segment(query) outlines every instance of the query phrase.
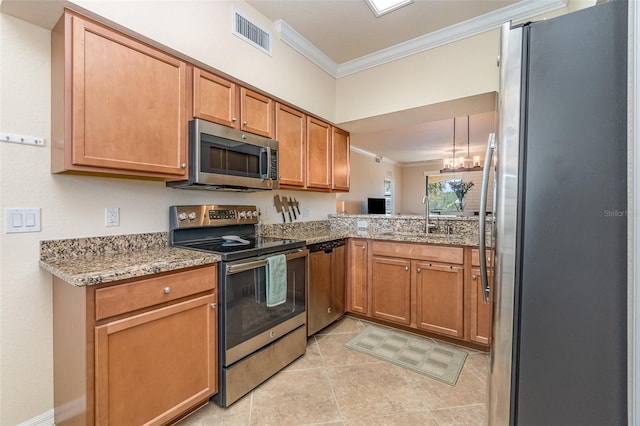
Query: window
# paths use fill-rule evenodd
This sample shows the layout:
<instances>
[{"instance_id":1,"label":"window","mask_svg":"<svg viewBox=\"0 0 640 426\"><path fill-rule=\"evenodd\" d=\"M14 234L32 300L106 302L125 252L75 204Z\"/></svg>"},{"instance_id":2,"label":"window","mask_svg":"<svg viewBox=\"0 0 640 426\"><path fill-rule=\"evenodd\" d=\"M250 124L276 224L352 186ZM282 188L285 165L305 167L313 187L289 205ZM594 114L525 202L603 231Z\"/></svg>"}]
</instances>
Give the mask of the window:
<instances>
[{"instance_id":1,"label":"window","mask_svg":"<svg viewBox=\"0 0 640 426\"><path fill-rule=\"evenodd\" d=\"M455 202L456 200L456 195L451 187L451 184L462 182L462 176L454 174L443 174L441 175L436 175L426 176L426 188L429 199L429 205L430 211L451 211L456 210Z\"/></svg>"},{"instance_id":2,"label":"window","mask_svg":"<svg viewBox=\"0 0 640 426\"><path fill-rule=\"evenodd\" d=\"M385 209L385 214L391 214L393 213L392 184L392 180L388 178L384 178L384 187Z\"/></svg>"}]
</instances>

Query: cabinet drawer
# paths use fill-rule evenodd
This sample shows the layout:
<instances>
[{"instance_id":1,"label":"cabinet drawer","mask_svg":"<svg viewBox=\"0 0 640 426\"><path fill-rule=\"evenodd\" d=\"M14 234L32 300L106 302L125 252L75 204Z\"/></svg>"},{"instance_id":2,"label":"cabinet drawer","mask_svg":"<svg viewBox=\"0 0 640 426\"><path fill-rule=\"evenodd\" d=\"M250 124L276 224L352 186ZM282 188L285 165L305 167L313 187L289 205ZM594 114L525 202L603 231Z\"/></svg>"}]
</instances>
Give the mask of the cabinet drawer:
<instances>
[{"instance_id":1,"label":"cabinet drawer","mask_svg":"<svg viewBox=\"0 0 640 426\"><path fill-rule=\"evenodd\" d=\"M111 287L95 290L95 304L96 320L102 319L148 307L195 294L215 289L217 280L217 266L175 273L160 277L141 280Z\"/></svg>"},{"instance_id":2,"label":"cabinet drawer","mask_svg":"<svg viewBox=\"0 0 640 426\"><path fill-rule=\"evenodd\" d=\"M480 266L479 251L479 249L472 249L472 266ZM493 254L494 254L492 250L486 250L487 262L487 266L492 268L494 259L493 258Z\"/></svg>"},{"instance_id":3,"label":"cabinet drawer","mask_svg":"<svg viewBox=\"0 0 640 426\"><path fill-rule=\"evenodd\" d=\"M427 260L458 264L463 264L463 248L459 247L449 247L430 245L393 243L385 242L373 241L372 245L372 254L377 255L406 258L411 259Z\"/></svg>"}]
</instances>

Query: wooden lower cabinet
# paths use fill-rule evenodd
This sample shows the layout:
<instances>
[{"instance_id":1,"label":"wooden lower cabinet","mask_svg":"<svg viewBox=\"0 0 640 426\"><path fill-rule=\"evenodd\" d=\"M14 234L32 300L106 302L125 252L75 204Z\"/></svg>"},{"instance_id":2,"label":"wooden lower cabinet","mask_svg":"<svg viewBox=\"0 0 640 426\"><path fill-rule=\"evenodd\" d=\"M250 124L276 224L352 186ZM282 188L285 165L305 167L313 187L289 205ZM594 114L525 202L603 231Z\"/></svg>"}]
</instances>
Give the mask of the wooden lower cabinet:
<instances>
[{"instance_id":1,"label":"wooden lower cabinet","mask_svg":"<svg viewBox=\"0 0 640 426\"><path fill-rule=\"evenodd\" d=\"M493 268L488 268L488 274L490 291L489 304L484 303L484 293L480 276L480 268L471 268L470 294L470 339L471 341L487 345L491 343L492 324L493 290L492 284L494 279Z\"/></svg>"},{"instance_id":2,"label":"wooden lower cabinet","mask_svg":"<svg viewBox=\"0 0 640 426\"><path fill-rule=\"evenodd\" d=\"M368 296L368 241L363 239L349 239L347 243L347 277L346 300L346 310L350 312L368 315L369 311Z\"/></svg>"},{"instance_id":3,"label":"wooden lower cabinet","mask_svg":"<svg viewBox=\"0 0 640 426\"><path fill-rule=\"evenodd\" d=\"M492 303L484 304L481 285L477 248L404 243L362 239L349 239L347 261L347 311L391 325L400 325L413 329L448 337L460 342L468 342L479 348L489 346L491 342ZM488 251L489 281L493 282L492 253Z\"/></svg>"},{"instance_id":4,"label":"wooden lower cabinet","mask_svg":"<svg viewBox=\"0 0 640 426\"><path fill-rule=\"evenodd\" d=\"M140 424L155 425L166 424L206 401L217 392L217 265L178 271L169 274L125 281L107 286L74 287L54 276L54 412L56 425L125 425Z\"/></svg>"},{"instance_id":5,"label":"wooden lower cabinet","mask_svg":"<svg viewBox=\"0 0 640 426\"><path fill-rule=\"evenodd\" d=\"M418 328L453 337L462 338L464 330L464 268L460 266L420 262L416 262L416 313L417 317L416 322Z\"/></svg>"},{"instance_id":6,"label":"wooden lower cabinet","mask_svg":"<svg viewBox=\"0 0 640 426\"><path fill-rule=\"evenodd\" d=\"M411 321L411 262L407 260L391 258L377 257L372 257L371 262L371 302L372 306L371 313L373 317L405 325L410 325Z\"/></svg>"}]
</instances>

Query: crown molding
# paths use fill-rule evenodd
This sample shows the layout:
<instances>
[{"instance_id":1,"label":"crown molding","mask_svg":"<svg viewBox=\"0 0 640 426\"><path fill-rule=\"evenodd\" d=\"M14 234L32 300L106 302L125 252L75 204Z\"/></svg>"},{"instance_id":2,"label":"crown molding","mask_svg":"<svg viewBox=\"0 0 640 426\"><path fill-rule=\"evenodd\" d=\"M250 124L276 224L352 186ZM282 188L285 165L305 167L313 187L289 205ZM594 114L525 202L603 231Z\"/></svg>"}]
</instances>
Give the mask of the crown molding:
<instances>
[{"instance_id":1,"label":"crown molding","mask_svg":"<svg viewBox=\"0 0 640 426\"><path fill-rule=\"evenodd\" d=\"M338 72L338 66L334 61L290 26L284 20L277 20L275 24L280 36L280 39L335 78L337 78Z\"/></svg>"},{"instance_id":2,"label":"crown molding","mask_svg":"<svg viewBox=\"0 0 640 426\"><path fill-rule=\"evenodd\" d=\"M425 51L488 31L498 28L506 22L524 20L565 7L568 0L523 0L514 4L460 23L445 28L343 63L337 64L324 53L282 20L277 20L276 25L279 30L281 40L289 45L335 78L339 78Z\"/></svg>"},{"instance_id":3,"label":"crown molding","mask_svg":"<svg viewBox=\"0 0 640 426\"><path fill-rule=\"evenodd\" d=\"M373 158L380 158L382 163L383 162L388 163L396 166L400 166L402 164L395 161L378 155L369 151L360 148L353 145L350 145L350 151L351 151Z\"/></svg>"}]
</instances>

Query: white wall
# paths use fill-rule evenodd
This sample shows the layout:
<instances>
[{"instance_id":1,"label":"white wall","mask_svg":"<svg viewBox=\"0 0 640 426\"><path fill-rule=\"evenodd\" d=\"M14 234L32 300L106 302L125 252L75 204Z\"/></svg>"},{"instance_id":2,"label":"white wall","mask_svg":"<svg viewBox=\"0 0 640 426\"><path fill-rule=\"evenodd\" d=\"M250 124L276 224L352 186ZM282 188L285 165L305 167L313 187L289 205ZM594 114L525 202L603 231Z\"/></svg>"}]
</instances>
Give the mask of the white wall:
<instances>
[{"instance_id":1,"label":"white wall","mask_svg":"<svg viewBox=\"0 0 640 426\"><path fill-rule=\"evenodd\" d=\"M394 213L398 213L402 200L402 171L400 167L386 161L376 162L374 157L358 152L352 150L350 154L350 169L351 173L350 192L343 194L338 194L337 198L338 202L343 201L347 202L347 205L355 206L358 202L363 210L359 211L353 210L353 207L346 209L349 214L365 212L367 198L384 198L384 179L388 178L392 180L393 194Z\"/></svg>"},{"instance_id":2,"label":"white wall","mask_svg":"<svg viewBox=\"0 0 640 426\"><path fill-rule=\"evenodd\" d=\"M498 90L499 75L496 60L499 50L499 31L495 30L466 39L341 78L337 82L337 122L344 122L446 101L490 92Z\"/></svg>"}]
</instances>

